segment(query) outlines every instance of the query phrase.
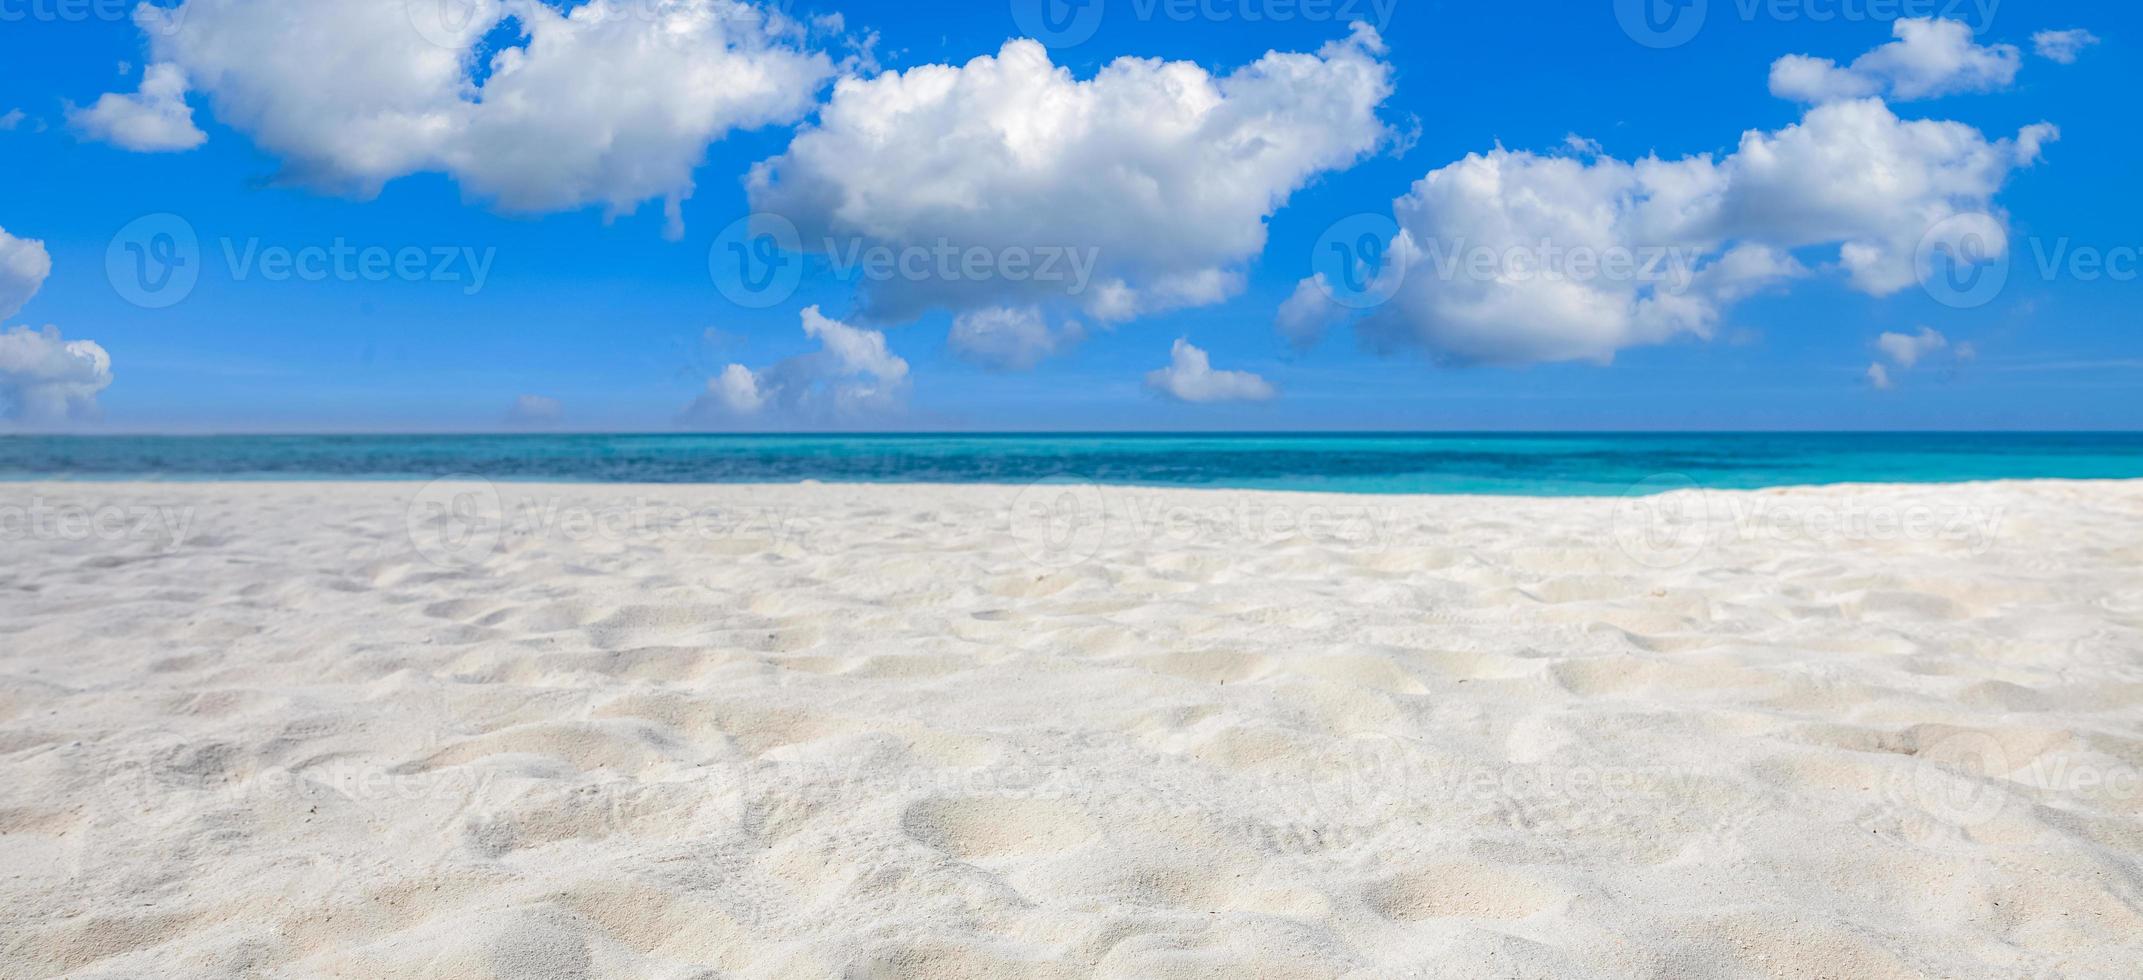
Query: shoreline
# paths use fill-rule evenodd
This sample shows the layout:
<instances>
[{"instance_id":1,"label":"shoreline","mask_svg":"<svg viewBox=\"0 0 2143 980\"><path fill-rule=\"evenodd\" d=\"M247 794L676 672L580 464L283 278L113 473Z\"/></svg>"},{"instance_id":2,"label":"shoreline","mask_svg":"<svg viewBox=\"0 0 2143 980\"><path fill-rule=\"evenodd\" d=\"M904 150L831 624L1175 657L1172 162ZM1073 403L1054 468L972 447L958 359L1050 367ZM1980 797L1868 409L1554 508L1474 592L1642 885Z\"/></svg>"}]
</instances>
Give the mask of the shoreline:
<instances>
[{"instance_id":1,"label":"shoreline","mask_svg":"<svg viewBox=\"0 0 2143 980\"><path fill-rule=\"evenodd\" d=\"M1127 483L1078 479L1047 479L1031 481L876 481L812 479L726 482L648 482L499 477L453 474L434 476L213 477L167 477L138 474L125 476L60 478L0 476L0 490L21 487L195 487L218 488L267 487L401 487L431 484L482 484L563 491L578 489L621 489L657 492L740 490L853 489L1019 491L1038 486L1085 486L1130 492L1260 494L1429 501L1440 500L1609 502L1692 489L1714 494L1757 494L1949 489L1962 490L2069 486L2081 488L2143 486L2143 477L2103 478L2036 477L1926 481L1851 481L1832 483L1787 483L1749 487L1723 487L1700 484L1662 489L1655 493L1578 495L1464 492L1394 492L1269 488L1214 485Z\"/></svg>"}]
</instances>

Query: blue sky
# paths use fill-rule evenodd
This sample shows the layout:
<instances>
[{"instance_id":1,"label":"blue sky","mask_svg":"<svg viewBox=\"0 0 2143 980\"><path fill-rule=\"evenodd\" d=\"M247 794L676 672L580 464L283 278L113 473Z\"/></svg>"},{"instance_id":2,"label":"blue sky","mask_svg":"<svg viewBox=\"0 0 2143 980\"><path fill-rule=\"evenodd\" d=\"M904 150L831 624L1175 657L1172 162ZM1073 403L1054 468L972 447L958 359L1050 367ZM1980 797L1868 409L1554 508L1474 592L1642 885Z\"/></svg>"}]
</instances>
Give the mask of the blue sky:
<instances>
[{"instance_id":1,"label":"blue sky","mask_svg":"<svg viewBox=\"0 0 2143 980\"><path fill-rule=\"evenodd\" d=\"M1277 50L1324 60L1286 83L1227 91L1252 119L1146 140L1134 119L1057 119L1009 85L963 75L969 99L870 136L895 94L836 96L830 79L994 56L1022 30L1022 4L793 3L769 43L798 81L729 112L691 171L676 233L659 192L615 217L583 201L665 187L659 165L696 139L623 140L588 171L547 160L606 124L626 88L695 84L585 47L555 57L566 84L531 88L521 113L397 168L335 117L378 82L313 78L314 107L262 94L261 52L206 32L240 30L254 3L221 0L177 24L192 42L163 46L95 0L0 0L0 230L42 244L51 272L6 326L53 329L106 352L110 370L61 413L26 409L34 368L16 364L11 426L109 431L466 431L528 426L580 429L2067 429L2143 427L2143 355L2134 254L2143 245L2134 13L2126 4L1901 4L1972 27L1968 63L1928 65L1919 48L1854 65L1898 30L1862 2L1709 0L1693 37L1663 49L1634 40L1611 1L1337 4L1373 22L1373 43L1316 4L1214 0L1201 9L1101 0L1092 36L1045 52L1081 85L1124 56L1189 62L1221 78ZM1606 243L1687 242L1697 270L1752 242L1796 269L1705 292L1703 312L1661 319L1654 284L1582 284L1566 305L1523 283L1442 283L1417 260L1383 305L1320 311L1321 340L1281 331L1279 310L1299 291L1314 301L1320 237L1354 215L1462 250L1502 230L1530 242L1606 215ZM989 282L922 283L912 304L846 282L823 256L797 258L798 288L759 309L718 289L724 229L771 201L812 241L888 247L1045 245L1094 250L1140 299L1007 295ZM1841 186L1882 199L1889 158L1817 167L1784 153L1768 176L1739 151L1745 132L1817 131L1816 113L1899 119L1959 122L2005 163L1925 200L1878 200L1850 233L1803 228L1801 194L1833 204ZM1939 218L1985 208L2009 240L2007 285L1966 304L1893 275ZM107 261L137 218L176 214L199 241L198 283L162 309L134 304ZM1088 125L1096 132L1035 172L973 167L958 148L986 111L1003 127ZM149 63L183 64L196 148L140 147L192 135L148 130L126 113L68 111L138 90ZM1722 215L1666 232L1630 196L1658 202L1670 186L1630 162L1704 155ZM259 258L336 245L424 254L424 275L275 277ZM999 309L1024 314L1024 334L963 347L955 319ZM1095 113L1164 96L1165 77L1123 78ZM485 84L491 55L520 43L510 25L475 42L469 85ZM1891 247L1872 271L1848 271L1842 250L1856 236ZM1791 54L1835 62L1781 89L1773 64ZM1393 203L1437 171L1450 191L1425 195L1402 224ZM2112 263L2107 273L2041 267L2061 248ZM1166 373L1178 339L1208 357L1211 373ZM1321 140L1299 167L1238 163L1246 154L1291 152ZM2027 163L2016 141L2042 121L2060 129ZM1349 66L1372 65L1386 92L1360 100ZM2034 35L2080 29L2096 40L2067 51ZM1370 114L1374 133L1326 109L1351 98ZM1464 189L1463 174L1500 173L1502 196ZM748 190L747 174L777 157L775 190ZM1172 273L1219 272L1175 300ZM971 185L991 201L917 203ZM892 139L883 158L854 148L871 138ZM807 307L833 326L806 335ZM1019 237L1062 226L1062 243Z\"/></svg>"}]
</instances>

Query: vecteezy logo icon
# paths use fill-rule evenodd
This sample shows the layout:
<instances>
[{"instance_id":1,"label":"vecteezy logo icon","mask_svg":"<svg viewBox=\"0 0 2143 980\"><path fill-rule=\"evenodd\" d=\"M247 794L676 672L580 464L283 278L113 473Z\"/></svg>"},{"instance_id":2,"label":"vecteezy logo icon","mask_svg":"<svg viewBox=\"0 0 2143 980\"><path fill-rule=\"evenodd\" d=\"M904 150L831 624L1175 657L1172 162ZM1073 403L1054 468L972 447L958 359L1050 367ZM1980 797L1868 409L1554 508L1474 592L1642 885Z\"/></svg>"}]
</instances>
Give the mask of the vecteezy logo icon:
<instances>
[{"instance_id":1,"label":"vecteezy logo icon","mask_svg":"<svg viewBox=\"0 0 2143 980\"><path fill-rule=\"evenodd\" d=\"M1616 16L1626 34L1639 43L1648 47L1663 49L1677 47L1687 43L1703 28L1708 12L1708 0L1615 0Z\"/></svg>"},{"instance_id":2,"label":"vecteezy logo icon","mask_svg":"<svg viewBox=\"0 0 2143 980\"><path fill-rule=\"evenodd\" d=\"M1958 309L1977 308L1993 301L2005 287L2011 271L2011 255L2006 231L2001 221L1989 214L1975 212L1956 215L1934 225L1920 241L1914 257L1916 275L1924 290L1941 304Z\"/></svg>"},{"instance_id":3,"label":"vecteezy logo icon","mask_svg":"<svg viewBox=\"0 0 2143 980\"><path fill-rule=\"evenodd\" d=\"M1072 47L1091 39L1098 29L1104 13L1104 0L1011 0L1011 7L1015 22L1023 34L1051 48Z\"/></svg>"},{"instance_id":4,"label":"vecteezy logo icon","mask_svg":"<svg viewBox=\"0 0 2143 980\"><path fill-rule=\"evenodd\" d=\"M1692 478L1678 474L1665 474L1648 478L1628 488L1614 514L1614 536L1624 553L1639 564L1656 569L1674 568L1691 562L1712 542L1716 524L1710 494Z\"/></svg>"},{"instance_id":5,"label":"vecteezy logo icon","mask_svg":"<svg viewBox=\"0 0 2143 980\"><path fill-rule=\"evenodd\" d=\"M1354 242L1332 242L1328 244L1329 250L1342 258L1340 276L1344 289L1358 293L1366 290L1374 279L1371 269L1381 267L1387 245L1384 239L1374 235L1363 235Z\"/></svg>"},{"instance_id":6,"label":"vecteezy logo icon","mask_svg":"<svg viewBox=\"0 0 2143 980\"><path fill-rule=\"evenodd\" d=\"M2001 744L1989 734L1968 730L1955 730L1939 735L1922 735L1923 742L1913 754L1911 766L1894 774L1890 786L1893 801L1908 811L1926 815L1936 823L1927 836L1940 837L1948 829L1968 829L1985 825L2000 816L2009 798L1999 785L2010 772L2008 756Z\"/></svg>"},{"instance_id":7,"label":"vecteezy logo icon","mask_svg":"<svg viewBox=\"0 0 2143 980\"><path fill-rule=\"evenodd\" d=\"M427 562L444 567L466 567L481 563L499 550L504 531L504 504L495 486L478 476L456 475L433 481L417 492L405 513L406 533L413 547Z\"/></svg>"},{"instance_id":8,"label":"vecteezy logo icon","mask_svg":"<svg viewBox=\"0 0 2143 980\"><path fill-rule=\"evenodd\" d=\"M501 10L497 0L405 0L405 9L411 24L420 36L434 45L451 50L460 50L468 47L497 21Z\"/></svg>"},{"instance_id":9,"label":"vecteezy logo icon","mask_svg":"<svg viewBox=\"0 0 2143 980\"><path fill-rule=\"evenodd\" d=\"M1345 218L1326 229L1314 246L1311 265L1320 286L1336 304L1360 311L1380 306L1394 295L1407 274L1405 251L1397 245L1400 229L1390 216L1365 213Z\"/></svg>"},{"instance_id":10,"label":"vecteezy logo icon","mask_svg":"<svg viewBox=\"0 0 2143 980\"><path fill-rule=\"evenodd\" d=\"M128 302L146 309L164 309L183 301L194 289L202 272L199 240L191 224L174 214L161 213L141 217L122 228L109 243L107 251L107 277L114 290Z\"/></svg>"},{"instance_id":11,"label":"vecteezy logo icon","mask_svg":"<svg viewBox=\"0 0 2143 980\"><path fill-rule=\"evenodd\" d=\"M1386 822L1392 809L1409 804L1413 771L1414 747L1405 739L1381 733L1361 733L1332 746L1339 758L1304 772L1312 780L1306 793L1292 794L1313 808L1313 823L1340 826L1376 825Z\"/></svg>"},{"instance_id":12,"label":"vecteezy logo icon","mask_svg":"<svg viewBox=\"0 0 2143 980\"><path fill-rule=\"evenodd\" d=\"M798 289L804 269L800 234L794 224L781 215L762 212L734 221L717 237L708 254L709 274L720 293L734 304L749 309L765 309L786 301Z\"/></svg>"},{"instance_id":13,"label":"vecteezy logo icon","mask_svg":"<svg viewBox=\"0 0 2143 980\"><path fill-rule=\"evenodd\" d=\"M1067 568L1088 561L1098 553L1106 538L1108 521L1106 499L1097 485L1047 481L1026 486L1013 501L1010 513L1010 528L1022 551L1035 563L1054 568Z\"/></svg>"}]
</instances>

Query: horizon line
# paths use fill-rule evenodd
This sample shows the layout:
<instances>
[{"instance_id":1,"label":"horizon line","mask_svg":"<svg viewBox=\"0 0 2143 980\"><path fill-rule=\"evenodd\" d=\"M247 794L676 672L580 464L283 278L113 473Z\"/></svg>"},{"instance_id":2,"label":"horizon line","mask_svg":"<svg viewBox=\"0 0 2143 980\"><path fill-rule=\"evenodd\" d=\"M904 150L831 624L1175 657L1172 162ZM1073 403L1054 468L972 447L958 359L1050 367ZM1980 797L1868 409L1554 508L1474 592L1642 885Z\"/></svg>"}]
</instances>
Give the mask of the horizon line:
<instances>
[{"instance_id":1,"label":"horizon line","mask_svg":"<svg viewBox=\"0 0 2143 980\"><path fill-rule=\"evenodd\" d=\"M892 430L714 431L617 429L559 430L500 429L496 430L328 430L96 431L0 432L0 441L19 439L83 439L165 438L178 439L239 438L783 438L1019 438L1112 437L1116 438L1311 437L1542 437L1595 436L1796 436L1855 435L2043 436L2109 435L2143 437L2143 429L2094 428L2070 429L1911 428L1907 429L1771 428L1729 429L1539 429L1238 429Z\"/></svg>"}]
</instances>

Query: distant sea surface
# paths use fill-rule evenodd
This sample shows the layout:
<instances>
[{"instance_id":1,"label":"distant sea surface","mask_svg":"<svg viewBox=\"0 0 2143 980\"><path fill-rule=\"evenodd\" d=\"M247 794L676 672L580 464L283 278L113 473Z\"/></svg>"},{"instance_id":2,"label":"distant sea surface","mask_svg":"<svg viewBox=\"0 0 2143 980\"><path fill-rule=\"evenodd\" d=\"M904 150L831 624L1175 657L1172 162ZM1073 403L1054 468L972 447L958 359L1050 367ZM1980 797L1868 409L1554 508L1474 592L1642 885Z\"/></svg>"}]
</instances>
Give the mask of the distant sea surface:
<instances>
[{"instance_id":1,"label":"distant sea surface","mask_svg":"<svg viewBox=\"0 0 2143 980\"><path fill-rule=\"evenodd\" d=\"M814 435L810 436L664 435L70 437L0 437L0 480L425 480L462 475L513 481L692 483L794 482L1017 483L1054 479L1113 484L1374 493L1553 495L1613 495L1688 481L1722 490L1845 483L1924 483L2016 479L2143 479L2143 433L2118 434L1024 435Z\"/></svg>"}]
</instances>

